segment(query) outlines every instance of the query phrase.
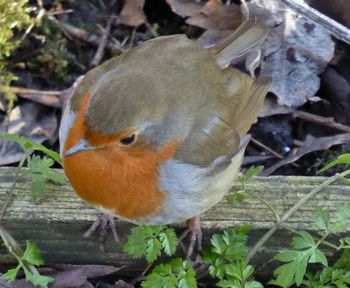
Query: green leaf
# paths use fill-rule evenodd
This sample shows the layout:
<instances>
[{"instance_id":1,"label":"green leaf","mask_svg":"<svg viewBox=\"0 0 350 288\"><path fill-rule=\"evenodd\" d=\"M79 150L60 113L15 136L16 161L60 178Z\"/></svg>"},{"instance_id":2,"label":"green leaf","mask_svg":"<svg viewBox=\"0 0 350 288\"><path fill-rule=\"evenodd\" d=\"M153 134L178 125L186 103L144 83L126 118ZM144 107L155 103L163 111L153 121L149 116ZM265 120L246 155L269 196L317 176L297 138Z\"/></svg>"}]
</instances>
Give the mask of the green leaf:
<instances>
[{"instance_id":1,"label":"green leaf","mask_svg":"<svg viewBox=\"0 0 350 288\"><path fill-rule=\"evenodd\" d=\"M244 286L244 288L264 288L262 284L256 281L251 281L247 282Z\"/></svg>"},{"instance_id":2,"label":"green leaf","mask_svg":"<svg viewBox=\"0 0 350 288\"><path fill-rule=\"evenodd\" d=\"M350 249L344 249L342 252L341 256L338 259L334 265L335 268L339 268L344 269L350 271Z\"/></svg>"},{"instance_id":3,"label":"green leaf","mask_svg":"<svg viewBox=\"0 0 350 288\"><path fill-rule=\"evenodd\" d=\"M146 254L145 252L146 259L149 263L155 261L161 254L161 250L162 246L161 242L157 239L149 239L148 241L147 239L147 243Z\"/></svg>"},{"instance_id":4,"label":"green leaf","mask_svg":"<svg viewBox=\"0 0 350 288\"><path fill-rule=\"evenodd\" d=\"M350 206L349 204L345 204L338 208L337 215L337 219L335 223L331 226L330 230L332 233L347 232L348 229L347 220L350 216Z\"/></svg>"},{"instance_id":5,"label":"green leaf","mask_svg":"<svg viewBox=\"0 0 350 288\"><path fill-rule=\"evenodd\" d=\"M32 196L35 198L41 195L44 190L46 190L46 182L51 181L62 184L65 183L65 179L64 174L54 170L50 168L54 163L53 159L46 158L42 158L36 155L32 155L34 156L28 158L28 175L32 178L31 187Z\"/></svg>"},{"instance_id":6,"label":"green leaf","mask_svg":"<svg viewBox=\"0 0 350 288\"><path fill-rule=\"evenodd\" d=\"M321 208L318 208L315 213L315 223L318 228L323 230L328 231L330 223L330 213Z\"/></svg>"},{"instance_id":7,"label":"green leaf","mask_svg":"<svg viewBox=\"0 0 350 288\"><path fill-rule=\"evenodd\" d=\"M190 263L187 260L182 263L183 270L179 272L178 277L178 287L181 288L195 288L197 287L196 274L195 270L193 268Z\"/></svg>"},{"instance_id":8,"label":"green leaf","mask_svg":"<svg viewBox=\"0 0 350 288\"><path fill-rule=\"evenodd\" d=\"M244 183L248 181L252 178L257 175L264 170L264 166L251 166L244 174L244 175L240 177L239 181L242 183Z\"/></svg>"},{"instance_id":9,"label":"green leaf","mask_svg":"<svg viewBox=\"0 0 350 288\"><path fill-rule=\"evenodd\" d=\"M323 167L318 173L324 172L324 171L329 169L337 165L341 164L350 165L350 154L348 153L344 154L343 154L337 157L337 159L330 162Z\"/></svg>"},{"instance_id":10,"label":"green leaf","mask_svg":"<svg viewBox=\"0 0 350 288\"><path fill-rule=\"evenodd\" d=\"M133 227L127 241L123 246L123 251L131 256L135 258L139 258L145 255L147 246L147 239L150 235L149 230L147 226L136 226L138 227Z\"/></svg>"},{"instance_id":11,"label":"green leaf","mask_svg":"<svg viewBox=\"0 0 350 288\"><path fill-rule=\"evenodd\" d=\"M42 259L40 251L37 245L36 244L29 241L25 242L27 243L25 251L22 257L22 260L27 262L36 266L39 266L44 264L44 260Z\"/></svg>"},{"instance_id":12,"label":"green leaf","mask_svg":"<svg viewBox=\"0 0 350 288\"><path fill-rule=\"evenodd\" d=\"M287 288L291 286L294 282L294 279L296 271L295 262L291 262L280 266L275 270L273 274L278 277L276 279L269 282L269 284L271 284L276 285L280 287Z\"/></svg>"},{"instance_id":13,"label":"green leaf","mask_svg":"<svg viewBox=\"0 0 350 288\"><path fill-rule=\"evenodd\" d=\"M315 247L316 244L313 238L308 232L304 231L302 231L298 232L299 235L294 237L291 244L294 249L302 249L306 248Z\"/></svg>"},{"instance_id":14,"label":"green leaf","mask_svg":"<svg viewBox=\"0 0 350 288\"><path fill-rule=\"evenodd\" d=\"M9 282L14 281L17 275L17 274L21 267L20 263L19 265L16 265L18 266L12 269L10 269L0 278L2 278Z\"/></svg>"},{"instance_id":15,"label":"green leaf","mask_svg":"<svg viewBox=\"0 0 350 288\"><path fill-rule=\"evenodd\" d=\"M154 262L161 254L163 248L164 252L168 255L174 254L178 245L178 239L175 234L174 229L168 228L163 225L154 225L150 226L140 226L132 228L131 233L128 237L128 241L123 245L123 251L136 258L144 256L148 262Z\"/></svg>"},{"instance_id":16,"label":"green leaf","mask_svg":"<svg viewBox=\"0 0 350 288\"><path fill-rule=\"evenodd\" d=\"M162 248L163 248L166 254L170 256L174 254L177 248L179 242L175 232L174 229L167 228L162 232L159 235L160 240L162 244Z\"/></svg>"},{"instance_id":17,"label":"green leaf","mask_svg":"<svg viewBox=\"0 0 350 288\"><path fill-rule=\"evenodd\" d=\"M0 139L8 140L10 141L14 141L21 145L24 150L26 150L30 149L40 151L44 153L53 159L62 166L62 162L59 153L55 152L56 151L51 150L40 144L33 143L32 141L22 136L17 135L13 134L0 134Z\"/></svg>"},{"instance_id":18,"label":"green leaf","mask_svg":"<svg viewBox=\"0 0 350 288\"><path fill-rule=\"evenodd\" d=\"M300 251L290 250L286 250L281 252L274 257L274 259L283 262L289 262L293 261L299 257L300 253Z\"/></svg>"},{"instance_id":19,"label":"green leaf","mask_svg":"<svg viewBox=\"0 0 350 288\"><path fill-rule=\"evenodd\" d=\"M312 254L309 260L309 263L320 263L327 267L328 265L328 261L324 253L320 250L316 248L317 249L314 249Z\"/></svg>"},{"instance_id":20,"label":"green leaf","mask_svg":"<svg viewBox=\"0 0 350 288\"><path fill-rule=\"evenodd\" d=\"M197 288L196 278L196 274L194 270L188 261L184 261L180 258L176 258L165 264L160 264L155 267L151 273L147 275L145 279L141 284L142 287L147 288L159 287L160 288Z\"/></svg>"},{"instance_id":21,"label":"green leaf","mask_svg":"<svg viewBox=\"0 0 350 288\"><path fill-rule=\"evenodd\" d=\"M48 287L48 284L55 281L55 279L51 277L45 276L43 275L30 273L26 278L29 281L35 285L37 285L44 288Z\"/></svg>"}]
</instances>

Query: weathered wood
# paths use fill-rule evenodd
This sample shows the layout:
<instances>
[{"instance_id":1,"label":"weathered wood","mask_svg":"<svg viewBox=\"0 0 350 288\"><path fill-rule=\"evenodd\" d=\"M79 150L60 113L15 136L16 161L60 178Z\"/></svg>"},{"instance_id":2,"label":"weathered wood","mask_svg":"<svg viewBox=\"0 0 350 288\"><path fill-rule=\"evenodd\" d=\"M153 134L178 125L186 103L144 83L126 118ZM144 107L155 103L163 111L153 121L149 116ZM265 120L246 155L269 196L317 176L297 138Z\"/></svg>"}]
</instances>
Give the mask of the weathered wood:
<instances>
[{"instance_id":1,"label":"weathered wood","mask_svg":"<svg viewBox=\"0 0 350 288\"><path fill-rule=\"evenodd\" d=\"M60 186L50 184L43 198L35 202L31 198L28 179L21 177L14 192L14 199L5 212L2 224L20 243L30 240L38 244L47 263L111 264L118 265L128 265L128 272L144 268L144 261L136 261L121 252L121 245L117 245L110 236L107 240L104 254L99 249L95 239L89 240L82 239L82 234L91 224L99 214L96 210L88 206L76 196L69 185ZM249 244L253 245L274 223L273 213L259 201L254 199L246 199L242 202L228 203L225 198L201 217L207 243L210 234L226 227L248 224L251 228ZM321 177L291 177L279 176L266 178L258 177L247 183L246 188L268 201L281 216L300 199L327 178ZM350 186L343 185L339 180L325 189L289 219L288 226L296 229L301 228L314 232L313 212L316 207L322 207L329 210L333 218L338 207L344 203L350 202ZM253 261L258 266L266 262L281 249L287 247L293 234L284 229L279 229ZM12 184L14 172L14 168L0 168L0 204L5 201L8 189ZM131 225L121 220L118 224L118 231L123 242L126 238ZM14 262L3 248L0 252L0 263L9 263ZM233 193L241 188L239 184L235 184L229 193Z\"/></svg>"}]
</instances>

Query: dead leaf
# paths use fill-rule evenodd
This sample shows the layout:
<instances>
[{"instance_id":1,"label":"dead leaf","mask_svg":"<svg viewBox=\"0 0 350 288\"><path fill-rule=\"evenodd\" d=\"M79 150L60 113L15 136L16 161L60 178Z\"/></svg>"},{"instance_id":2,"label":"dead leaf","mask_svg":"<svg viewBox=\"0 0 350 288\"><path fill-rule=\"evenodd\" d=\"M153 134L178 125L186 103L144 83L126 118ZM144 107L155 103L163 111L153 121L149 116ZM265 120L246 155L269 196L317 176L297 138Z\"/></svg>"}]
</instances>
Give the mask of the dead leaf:
<instances>
[{"instance_id":1,"label":"dead leaf","mask_svg":"<svg viewBox=\"0 0 350 288\"><path fill-rule=\"evenodd\" d=\"M241 24L243 20L243 16L239 5L232 4L229 6L224 5L220 0L209 0L198 13L194 14L186 20L186 23L205 29L212 30L234 30Z\"/></svg>"},{"instance_id":2,"label":"dead leaf","mask_svg":"<svg viewBox=\"0 0 350 288\"><path fill-rule=\"evenodd\" d=\"M133 27L137 27L145 23L146 21L146 17L143 11L144 3L145 5L145 0L124 0L124 5L121 11L117 20L117 24L122 24Z\"/></svg>"},{"instance_id":3,"label":"dead leaf","mask_svg":"<svg viewBox=\"0 0 350 288\"><path fill-rule=\"evenodd\" d=\"M134 285L129 284L126 282L122 280L118 280L113 287L114 288L134 288Z\"/></svg>"},{"instance_id":4,"label":"dead leaf","mask_svg":"<svg viewBox=\"0 0 350 288\"><path fill-rule=\"evenodd\" d=\"M117 267L109 265L92 265L94 264L88 265L80 265L66 264L62 264L53 266L57 269L67 271L74 269L82 268L86 271L88 280L89 279L91 279L103 277L113 274L123 269L124 267L125 266L119 267Z\"/></svg>"},{"instance_id":5,"label":"dead leaf","mask_svg":"<svg viewBox=\"0 0 350 288\"><path fill-rule=\"evenodd\" d=\"M316 151L325 150L335 145L338 145L350 142L350 133L346 133L344 134L338 134L333 136L327 137L322 137L316 138L311 135L307 135L306 139L299 148L295 154L288 157L278 162L272 166L267 169L263 171L258 175L262 176L267 176L271 175L274 171L283 166L287 164L292 163L296 161L302 157L307 154Z\"/></svg>"},{"instance_id":6,"label":"dead leaf","mask_svg":"<svg viewBox=\"0 0 350 288\"><path fill-rule=\"evenodd\" d=\"M71 270L56 273L55 275L51 275L51 277L54 277L55 281L48 286L51 288L79 288L83 286L87 281L87 273L85 269L83 268L79 268Z\"/></svg>"},{"instance_id":7,"label":"dead leaf","mask_svg":"<svg viewBox=\"0 0 350 288\"><path fill-rule=\"evenodd\" d=\"M232 34L232 30L207 30L197 39L199 40L197 40L200 45L205 48L210 48L214 46L217 43L225 38L231 34Z\"/></svg>"},{"instance_id":8,"label":"dead leaf","mask_svg":"<svg viewBox=\"0 0 350 288\"><path fill-rule=\"evenodd\" d=\"M320 98L314 96L320 87L320 80L318 76L325 68L328 62L332 59L334 52L334 44L330 34L320 26L301 16L296 14L276 0L251 0L248 4L251 17L255 17L274 28L261 48L265 61L260 72L262 76L269 76L273 78L273 82L270 91L274 93L277 97L278 104L290 107L299 107L308 101L316 101Z\"/></svg>"},{"instance_id":9,"label":"dead leaf","mask_svg":"<svg viewBox=\"0 0 350 288\"><path fill-rule=\"evenodd\" d=\"M322 78L325 84L325 86L329 93L327 93L328 97L327 97L335 111L335 117L337 122L349 124L350 122L350 117L349 113L350 109L350 84L343 76L338 73L335 69L328 67L326 71L322 74Z\"/></svg>"},{"instance_id":10,"label":"dead leaf","mask_svg":"<svg viewBox=\"0 0 350 288\"><path fill-rule=\"evenodd\" d=\"M283 114L288 114L294 111L296 109L281 105L280 105L276 102L275 98L267 96L264 101L264 103L261 111L260 111L258 116L261 117L266 117L274 115Z\"/></svg>"},{"instance_id":11,"label":"dead leaf","mask_svg":"<svg viewBox=\"0 0 350 288\"><path fill-rule=\"evenodd\" d=\"M0 133L17 134L28 138L35 143L41 143L47 140L54 142L57 138L57 128L58 122L56 116L55 110L44 105L33 102L23 102L12 110L9 116L9 119L0 124ZM0 165L6 165L20 161L23 154L22 148L16 143L12 141L0 140Z\"/></svg>"},{"instance_id":12,"label":"dead leaf","mask_svg":"<svg viewBox=\"0 0 350 288\"><path fill-rule=\"evenodd\" d=\"M191 16L197 13L199 13L203 6L200 2L192 0L166 0L166 1L170 6L173 12L183 17L186 17Z\"/></svg>"}]
</instances>

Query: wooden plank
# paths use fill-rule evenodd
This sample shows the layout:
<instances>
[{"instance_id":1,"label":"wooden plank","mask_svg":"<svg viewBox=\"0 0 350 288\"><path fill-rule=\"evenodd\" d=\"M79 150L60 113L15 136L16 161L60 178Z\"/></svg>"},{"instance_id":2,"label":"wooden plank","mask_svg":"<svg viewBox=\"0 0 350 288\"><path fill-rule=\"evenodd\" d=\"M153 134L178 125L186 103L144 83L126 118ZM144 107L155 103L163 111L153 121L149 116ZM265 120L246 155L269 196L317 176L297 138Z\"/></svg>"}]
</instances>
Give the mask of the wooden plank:
<instances>
[{"instance_id":1,"label":"wooden plank","mask_svg":"<svg viewBox=\"0 0 350 288\"><path fill-rule=\"evenodd\" d=\"M109 264L118 265L128 265L128 273L144 268L145 262L141 260L137 261L122 253L121 246L116 244L110 235L106 242L105 253L100 251L95 239L88 240L82 239L82 235L100 213L90 207L77 197L69 185L58 186L50 184L44 197L35 202L31 199L29 181L25 177L21 177L14 192L15 196L5 213L2 224L20 243L30 240L38 244L47 263ZM209 242L209 235L226 227L248 224L251 228L249 243L251 247L274 223L274 217L272 212L258 200L249 199L231 204L225 198L201 217L205 238L205 244ZM327 178L321 177L313 177L275 176L266 178L262 177L257 177L246 184L246 188L268 201L281 216L300 199ZM288 226L296 229L300 228L315 231L313 220L313 215L315 207L322 207L329 210L333 218L338 207L344 203L350 202L350 186L343 185L339 180L325 189L293 215L288 222ZM279 229L256 256L253 261L258 267L265 263L280 250L288 246L291 239L292 234L284 229ZM12 184L14 173L14 168L4 168L0 169L0 203L4 203L9 188ZM122 242L126 240L131 224L119 220L118 229ZM3 248L0 252L0 263L9 263L14 262ZM239 184L235 184L229 194L233 193L241 188Z\"/></svg>"}]
</instances>

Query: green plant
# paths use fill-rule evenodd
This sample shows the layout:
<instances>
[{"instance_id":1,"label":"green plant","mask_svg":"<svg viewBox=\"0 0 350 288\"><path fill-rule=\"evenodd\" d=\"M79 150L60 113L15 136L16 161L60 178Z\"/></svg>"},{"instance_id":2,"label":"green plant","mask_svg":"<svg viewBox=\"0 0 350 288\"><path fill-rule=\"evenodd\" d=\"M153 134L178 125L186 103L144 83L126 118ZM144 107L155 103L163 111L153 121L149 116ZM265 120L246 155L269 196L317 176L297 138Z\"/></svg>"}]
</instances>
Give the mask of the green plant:
<instances>
[{"instance_id":1,"label":"green plant","mask_svg":"<svg viewBox=\"0 0 350 288\"><path fill-rule=\"evenodd\" d=\"M247 226L243 226L238 228L228 228L221 234L214 234L211 239L211 246L204 252L203 263L209 264L209 271L210 275L219 279L220 280L217 284L218 287L233 288L259 288L263 287L260 283L251 279L254 271L254 268L246 262L248 251L246 244L249 230Z\"/></svg>"},{"instance_id":2,"label":"green plant","mask_svg":"<svg viewBox=\"0 0 350 288\"><path fill-rule=\"evenodd\" d=\"M8 87L12 81L16 79L15 75L8 71L7 66L8 63L7 60L13 50L17 48L21 41L14 37L16 31L20 30L25 29L33 25L34 21L31 17L30 14L33 8L28 6L28 0L18 0L16 1L0 0L0 70L0 85L4 94L6 98L9 102L9 109L11 109L15 100L15 95L6 89L7 85Z\"/></svg>"},{"instance_id":3,"label":"green plant","mask_svg":"<svg viewBox=\"0 0 350 288\"><path fill-rule=\"evenodd\" d=\"M51 169L51 166L56 162L61 165L61 160L59 154L56 152L51 150L40 144L33 143L28 139L24 137L16 135L10 134L0 134L0 138L5 140L14 141L20 145L24 151L24 154L17 168L16 173L15 180L13 185L15 185L17 179L20 174L24 173L31 178L31 183L30 187L33 198L38 198L46 188L47 182L50 181L61 184L65 183L65 178L63 174ZM38 151L42 152L51 158L42 158L37 155L30 156L30 151ZM21 169L25 163L26 161L27 163L28 170Z\"/></svg>"},{"instance_id":4,"label":"green plant","mask_svg":"<svg viewBox=\"0 0 350 288\"><path fill-rule=\"evenodd\" d=\"M53 181L57 183L63 183L65 180L64 176L50 168L54 163L55 161L61 165L60 155L40 144L35 144L28 139L17 135L5 134L0 134L0 139L17 142L24 149L24 154L16 170L13 183L8 192L8 195L1 209L0 216L0 222L12 197L19 176L24 172L31 177L31 192L33 197L37 197L45 190L47 180ZM3 276L4 279L8 281L13 281L16 277L19 270L22 269L27 280L41 287L48 287L46 286L55 279L46 276L40 275L35 266L43 265L44 263L39 250L36 245L28 241L25 251L23 252L13 237L0 225L0 235L10 254L16 258L19 264L14 268L7 271ZM40 151L52 158L42 158L37 155L30 156L31 151ZM23 167L26 160L28 164L28 169L24 171Z\"/></svg>"},{"instance_id":5,"label":"green plant","mask_svg":"<svg viewBox=\"0 0 350 288\"><path fill-rule=\"evenodd\" d=\"M14 268L7 271L2 277L4 279L9 282L14 281L16 277L19 270L23 270L27 281L29 281L35 285L42 287L47 287L49 283L53 282L54 280L53 278L46 276L41 275L32 267L44 265L44 260L42 259L40 251L38 247L33 243L27 241L26 249L22 255L17 255L17 253L12 253L18 261L18 265Z\"/></svg>"},{"instance_id":6,"label":"green plant","mask_svg":"<svg viewBox=\"0 0 350 288\"><path fill-rule=\"evenodd\" d=\"M252 166L248 168L248 169L244 174L237 179L240 184L241 184L241 188L233 194L227 196L227 200L231 203L235 202L236 201L243 201L245 198L247 193L248 195L250 191L247 191L246 187L246 183L254 177L258 175L262 171L264 167L262 166Z\"/></svg>"},{"instance_id":7,"label":"green plant","mask_svg":"<svg viewBox=\"0 0 350 288\"><path fill-rule=\"evenodd\" d=\"M334 267L328 267L328 261L326 256L319 247L332 234L334 234L347 231L347 219L350 218L350 205L343 205L338 210L337 217L334 223L331 224L330 214L326 211L322 209L317 209L315 215L315 224L322 232L322 237L316 241L307 231L300 231L297 236L294 237L291 243L293 250L284 251L275 256L275 259L285 263L277 268L274 272L274 274L277 278L269 283L282 287L289 287L295 284L299 286L303 283L308 285L315 282L317 278L319 280L319 284L327 282L337 282L349 280L349 270L342 274L343 271ZM321 263L324 267L322 271L314 275L309 273L306 281L305 278L307 266L311 263ZM348 238L341 238L339 246L334 246L332 247L338 251L344 249L350 249L349 240ZM344 282L344 285L349 283ZM305 286L308 287L315 287L313 286Z\"/></svg>"},{"instance_id":8,"label":"green plant","mask_svg":"<svg viewBox=\"0 0 350 288\"><path fill-rule=\"evenodd\" d=\"M147 261L150 263L155 261L161 254L162 250L169 256L173 255L177 248L179 242L174 230L163 225L157 225L153 226L140 226L132 228L131 233L128 237L128 241L124 245L122 250L135 258L139 258L145 256Z\"/></svg>"},{"instance_id":9,"label":"green plant","mask_svg":"<svg viewBox=\"0 0 350 288\"><path fill-rule=\"evenodd\" d=\"M145 279L140 285L144 288L151 288L155 287L160 288L197 288L196 274L195 270L187 260L184 261L180 258L176 258L165 264L160 264L155 267L151 273L147 275Z\"/></svg>"}]
</instances>

